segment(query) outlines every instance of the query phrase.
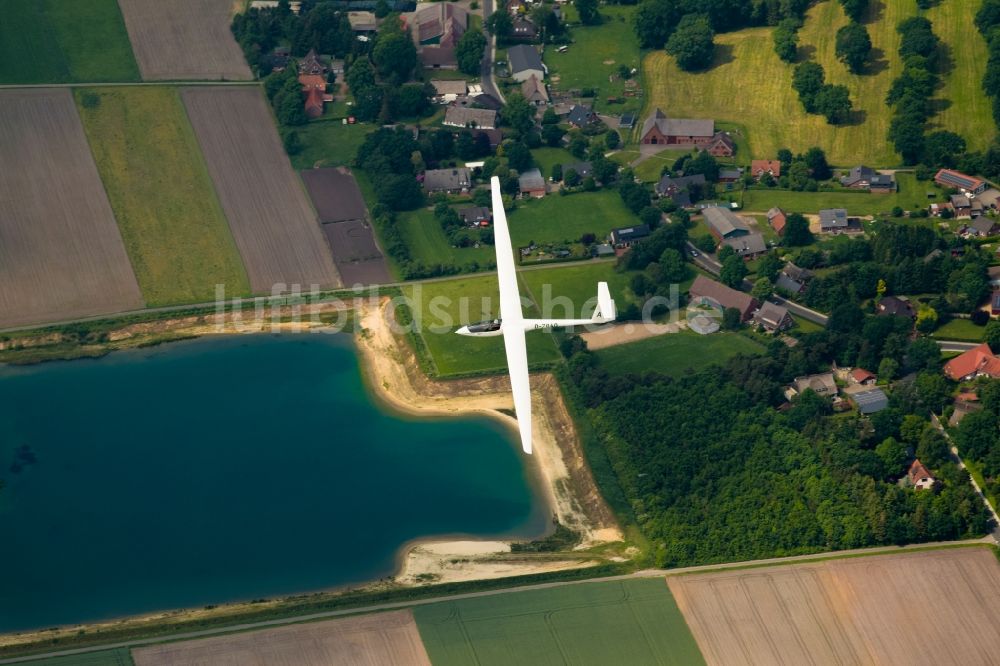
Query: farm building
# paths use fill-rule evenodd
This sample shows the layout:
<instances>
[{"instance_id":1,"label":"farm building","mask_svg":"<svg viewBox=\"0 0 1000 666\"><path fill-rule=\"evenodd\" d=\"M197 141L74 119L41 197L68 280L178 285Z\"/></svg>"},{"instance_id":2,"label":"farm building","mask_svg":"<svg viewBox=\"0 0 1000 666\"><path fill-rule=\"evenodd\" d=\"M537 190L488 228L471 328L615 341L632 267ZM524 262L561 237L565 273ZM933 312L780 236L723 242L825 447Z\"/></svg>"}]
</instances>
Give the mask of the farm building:
<instances>
[{"instance_id":1,"label":"farm building","mask_svg":"<svg viewBox=\"0 0 1000 666\"><path fill-rule=\"evenodd\" d=\"M782 236L787 222L787 216L779 207L772 207L766 214L768 222L772 229L780 236Z\"/></svg>"},{"instance_id":2,"label":"farm building","mask_svg":"<svg viewBox=\"0 0 1000 666\"><path fill-rule=\"evenodd\" d=\"M521 92L525 99L530 103L540 106L548 104L549 100L549 96L544 82L539 78L533 74L522 83Z\"/></svg>"},{"instance_id":3,"label":"farm building","mask_svg":"<svg viewBox=\"0 0 1000 666\"><path fill-rule=\"evenodd\" d=\"M884 392L878 388L872 388L867 390L851 393L850 397L862 414L869 414L877 412L887 408L889 403L888 398Z\"/></svg>"},{"instance_id":4,"label":"farm building","mask_svg":"<svg viewBox=\"0 0 1000 666\"><path fill-rule=\"evenodd\" d=\"M734 156L736 148L735 144L728 132L719 131L715 133L705 148L712 156L728 158Z\"/></svg>"},{"instance_id":5,"label":"farm building","mask_svg":"<svg viewBox=\"0 0 1000 666\"><path fill-rule=\"evenodd\" d=\"M750 234L730 237L722 239L722 244L731 247L739 257L749 260L761 255L767 252L767 245L761 233L748 233Z\"/></svg>"},{"instance_id":6,"label":"farm building","mask_svg":"<svg viewBox=\"0 0 1000 666\"><path fill-rule=\"evenodd\" d=\"M533 75L540 80L543 80L546 72L538 52L533 46L521 44L509 48L507 54L511 75L513 79L519 82L525 81Z\"/></svg>"},{"instance_id":7,"label":"farm building","mask_svg":"<svg viewBox=\"0 0 1000 666\"><path fill-rule=\"evenodd\" d=\"M522 196L529 196L535 198L541 198L545 196L546 191L545 180L538 168L533 168L526 171L519 176L519 189Z\"/></svg>"},{"instance_id":8,"label":"farm building","mask_svg":"<svg viewBox=\"0 0 1000 666\"><path fill-rule=\"evenodd\" d=\"M640 142L649 145L696 145L700 146L710 144L716 135L714 127L714 120L708 119L672 119L667 117L658 107L651 116L646 119L643 125Z\"/></svg>"},{"instance_id":9,"label":"farm building","mask_svg":"<svg viewBox=\"0 0 1000 666\"><path fill-rule=\"evenodd\" d=\"M975 195L987 190L988 184L983 180L975 177L969 176L953 170L947 169L942 169L937 172L934 178L935 183L943 187L957 189L969 195Z\"/></svg>"},{"instance_id":10,"label":"farm building","mask_svg":"<svg viewBox=\"0 0 1000 666\"><path fill-rule=\"evenodd\" d=\"M691 303L697 305L705 304L723 308L734 308L740 311L741 321L748 321L758 306L758 302L750 295L734 289L699 274L690 287L689 292Z\"/></svg>"},{"instance_id":11,"label":"farm building","mask_svg":"<svg viewBox=\"0 0 1000 666\"><path fill-rule=\"evenodd\" d=\"M461 167L457 168L430 170L424 172L423 188L429 193L442 192L457 194L468 190L471 185L471 174L468 168Z\"/></svg>"},{"instance_id":12,"label":"farm building","mask_svg":"<svg viewBox=\"0 0 1000 666\"><path fill-rule=\"evenodd\" d=\"M669 175L663 175L654 188L657 196L671 199L679 207L687 207L692 204L691 187L696 188L699 196L707 181L702 173L690 176L686 176L674 178Z\"/></svg>"},{"instance_id":13,"label":"farm building","mask_svg":"<svg viewBox=\"0 0 1000 666\"><path fill-rule=\"evenodd\" d=\"M862 165L852 169L847 175L840 178L841 185L845 187L853 189L868 190L874 193L891 193L896 191L896 185L893 174L881 174L871 168Z\"/></svg>"},{"instance_id":14,"label":"farm building","mask_svg":"<svg viewBox=\"0 0 1000 666\"><path fill-rule=\"evenodd\" d=\"M640 224L632 227L622 228L612 230L609 237L610 245L620 249L630 247L639 241L649 236L651 232L648 226L644 224Z\"/></svg>"},{"instance_id":15,"label":"farm building","mask_svg":"<svg viewBox=\"0 0 1000 666\"><path fill-rule=\"evenodd\" d=\"M746 236L750 234L750 228L742 217L725 208L713 206L703 209L702 214L711 234L719 241L740 236Z\"/></svg>"},{"instance_id":16,"label":"farm building","mask_svg":"<svg viewBox=\"0 0 1000 666\"><path fill-rule=\"evenodd\" d=\"M446 111L442 124L455 127L465 127L485 129L494 129L496 125L496 111L485 109L480 109L458 106L449 106Z\"/></svg>"},{"instance_id":17,"label":"farm building","mask_svg":"<svg viewBox=\"0 0 1000 666\"><path fill-rule=\"evenodd\" d=\"M930 488L934 485L935 479L929 470L916 458L912 463L907 473L907 478L910 484L918 491Z\"/></svg>"},{"instance_id":18,"label":"farm building","mask_svg":"<svg viewBox=\"0 0 1000 666\"><path fill-rule=\"evenodd\" d=\"M768 174L775 179L779 178L781 174L781 162L778 160L751 160L751 176L755 179L759 180L764 174Z\"/></svg>"},{"instance_id":19,"label":"farm building","mask_svg":"<svg viewBox=\"0 0 1000 666\"><path fill-rule=\"evenodd\" d=\"M769 302L765 302L752 317L755 324L770 332L779 332L790 328L794 322L786 307Z\"/></svg>"},{"instance_id":20,"label":"farm building","mask_svg":"<svg viewBox=\"0 0 1000 666\"><path fill-rule=\"evenodd\" d=\"M969 350L950 360L944 365L944 373L953 380L960 381L972 379L979 376L985 376L996 379L1000 377L1000 358L995 356L987 343L983 343L973 349Z\"/></svg>"}]
</instances>

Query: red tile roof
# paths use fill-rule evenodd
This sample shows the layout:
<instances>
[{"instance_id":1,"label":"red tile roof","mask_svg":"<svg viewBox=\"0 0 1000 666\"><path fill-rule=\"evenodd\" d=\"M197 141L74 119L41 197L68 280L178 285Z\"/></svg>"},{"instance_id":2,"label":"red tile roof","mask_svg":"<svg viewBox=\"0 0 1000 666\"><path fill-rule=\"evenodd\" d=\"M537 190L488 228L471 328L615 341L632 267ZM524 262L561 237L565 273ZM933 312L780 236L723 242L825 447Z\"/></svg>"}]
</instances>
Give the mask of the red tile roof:
<instances>
[{"instance_id":1,"label":"red tile roof","mask_svg":"<svg viewBox=\"0 0 1000 666\"><path fill-rule=\"evenodd\" d=\"M306 74L302 74L298 76L298 78L304 92L314 87L321 91L325 90L327 83L325 78L321 75Z\"/></svg>"},{"instance_id":2,"label":"red tile roof","mask_svg":"<svg viewBox=\"0 0 1000 666\"><path fill-rule=\"evenodd\" d=\"M851 376L856 382L861 383L868 380L876 378L876 375L862 368L858 367L859 368L854 368L851 372Z\"/></svg>"},{"instance_id":3,"label":"red tile roof","mask_svg":"<svg viewBox=\"0 0 1000 666\"><path fill-rule=\"evenodd\" d=\"M993 354L988 344L984 343L977 347L967 351L947 362L944 367L945 373L952 379L956 381L971 375L985 374L993 378L1000 378L1000 359Z\"/></svg>"},{"instance_id":4,"label":"red tile roof","mask_svg":"<svg viewBox=\"0 0 1000 666\"><path fill-rule=\"evenodd\" d=\"M754 177L758 177L765 173L770 173L775 179L781 176L781 162L777 160L752 160L751 165L751 173Z\"/></svg>"},{"instance_id":5,"label":"red tile roof","mask_svg":"<svg viewBox=\"0 0 1000 666\"><path fill-rule=\"evenodd\" d=\"M933 481L934 477L926 467L917 459L915 459L908 470L908 477L912 484L916 484L920 479L927 478Z\"/></svg>"}]
</instances>

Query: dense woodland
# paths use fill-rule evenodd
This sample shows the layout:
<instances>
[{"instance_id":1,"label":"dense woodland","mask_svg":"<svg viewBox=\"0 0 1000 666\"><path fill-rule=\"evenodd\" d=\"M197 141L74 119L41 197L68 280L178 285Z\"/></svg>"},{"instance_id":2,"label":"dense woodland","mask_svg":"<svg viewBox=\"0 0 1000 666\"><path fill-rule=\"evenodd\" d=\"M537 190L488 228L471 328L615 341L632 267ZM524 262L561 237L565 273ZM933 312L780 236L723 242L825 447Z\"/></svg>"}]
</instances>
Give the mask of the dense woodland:
<instances>
[{"instance_id":1,"label":"dense woodland","mask_svg":"<svg viewBox=\"0 0 1000 666\"><path fill-rule=\"evenodd\" d=\"M988 526L988 514L968 482L966 473L947 460L947 441L927 420L931 409L941 409L940 373L920 369L939 362L917 351L909 358L905 334L895 339L908 370L920 371L917 378L893 392L892 406L868 420L851 415L830 416L828 401L807 390L788 411L780 412L781 386L799 373L826 368L841 343L836 332L809 335L793 350L776 341L764 357L732 359L726 366L677 379L657 375L610 377L579 341L562 345L569 356L567 389L573 399L584 404L638 524L652 544L655 566L678 566L858 547L959 538L984 534ZM916 492L897 484L915 454L935 469L941 483L930 491Z\"/></svg>"}]
</instances>

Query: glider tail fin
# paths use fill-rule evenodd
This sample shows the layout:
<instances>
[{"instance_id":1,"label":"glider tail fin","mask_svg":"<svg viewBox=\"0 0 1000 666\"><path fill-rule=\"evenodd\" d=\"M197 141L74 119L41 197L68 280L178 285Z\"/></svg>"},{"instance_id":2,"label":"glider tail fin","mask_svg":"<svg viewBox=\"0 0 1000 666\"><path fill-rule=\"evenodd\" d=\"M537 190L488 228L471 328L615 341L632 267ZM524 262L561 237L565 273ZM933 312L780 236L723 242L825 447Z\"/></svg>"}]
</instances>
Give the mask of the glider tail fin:
<instances>
[{"instance_id":1,"label":"glider tail fin","mask_svg":"<svg viewBox=\"0 0 1000 666\"><path fill-rule=\"evenodd\" d=\"M607 323L615 320L617 316L615 301L611 298L607 282L599 282L598 286L597 307L593 315L592 320L596 323Z\"/></svg>"}]
</instances>

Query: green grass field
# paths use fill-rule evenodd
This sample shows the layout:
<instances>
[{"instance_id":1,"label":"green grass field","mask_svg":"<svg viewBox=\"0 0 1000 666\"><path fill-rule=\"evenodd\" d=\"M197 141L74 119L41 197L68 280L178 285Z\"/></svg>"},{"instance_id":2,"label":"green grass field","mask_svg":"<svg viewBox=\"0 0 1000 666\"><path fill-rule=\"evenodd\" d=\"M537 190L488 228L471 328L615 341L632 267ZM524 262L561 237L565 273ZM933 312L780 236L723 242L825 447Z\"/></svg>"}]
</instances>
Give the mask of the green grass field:
<instances>
[{"instance_id":1,"label":"green grass field","mask_svg":"<svg viewBox=\"0 0 1000 666\"><path fill-rule=\"evenodd\" d=\"M560 164L565 167L580 161L565 149L561 148L555 148L545 147L536 149L531 151L535 164L540 170L543 176L547 179L552 175L552 167L556 164Z\"/></svg>"},{"instance_id":2,"label":"green grass field","mask_svg":"<svg viewBox=\"0 0 1000 666\"><path fill-rule=\"evenodd\" d=\"M84 128L146 303L151 306L210 301L215 297L215 284L225 284L227 296L245 295L250 291L247 276L196 140L176 89L167 87L120 87L77 90L75 95Z\"/></svg>"},{"instance_id":3,"label":"green grass field","mask_svg":"<svg viewBox=\"0 0 1000 666\"><path fill-rule=\"evenodd\" d=\"M760 189L748 190L743 193L743 210L750 212L763 212L774 206L778 206L789 212L816 213L823 208L846 208L851 215L873 215L881 213L889 213L895 205L909 211L924 208L933 200L927 198L927 192L932 191L940 194L941 190L931 181L919 182L911 172L896 173L899 190L896 194L874 194L863 192L842 191L824 192L797 192L773 189ZM738 192L735 199L739 200Z\"/></svg>"},{"instance_id":4,"label":"green grass field","mask_svg":"<svg viewBox=\"0 0 1000 666\"><path fill-rule=\"evenodd\" d=\"M661 335L636 342L606 348L596 352L603 366L612 374L641 374L652 371L675 376L691 371L697 371L714 364L719 364L738 354L757 354L763 352L763 347L749 338L738 333L720 332L703 336L689 330L684 330L677 333Z\"/></svg>"},{"instance_id":5,"label":"green grass field","mask_svg":"<svg viewBox=\"0 0 1000 666\"><path fill-rule=\"evenodd\" d=\"M602 5L599 10L604 20L599 26L574 26L571 31L573 41L566 53L560 53L553 47L546 48L543 58L550 71L550 86L559 90L594 88L598 90L596 105L598 109L616 114L629 110L638 111L641 104L638 98L627 98L624 104L606 104L606 98L610 96L622 97L625 89L624 80L617 78L617 69L623 64L631 68L641 68L641 58L631 21L635 7ZM614 74L614 81L608 80Z\"/></svg>"},{"instance_id":6,"label":"green grass field","mask_svg":"<svg viewBox=\"0 0 1000 666\"><path fill-rule=\"evenodd\" d=\"M934 331L932 336L939 339L946 340L964 341L973 342L982 342L986 327L973 324L971 320L965 319L953 319Z\"/></svg>"},{"instance_id":7,"label":"green grass field","mask_svg":"<svg viewBox=\"0 0 1000 666\"><path fill-rule=\"evenodd\" d=\"M900 38L894 29L900 20L917 13L914 0L882 0L872 3L866 22L877 56L872 74L852 75L834 56L836 31L848 22L839 3L834 0L824 0L811 7L800 35L800 51L825 67L828 82L848 86L857 114L854 123L834 128L821 117L804 113L791 84L793 65L781 62L774 53L770 28L754 28L716 36L716 63L705 73L684 73L664 51L654 51L645 57L644 70L648 89L646 115L656 106L677 117L707 117L746 124L753 157L771 159L782 146L800 152L815 144L823 148L832 164L852 166L862 162L874 166L891 166L900 162L886 138L890 115L884 101L889 85L902 68L897 53ZM980 82L985 64L983 41L970 25L974 11L962 0L946 0L930 14L935 30L950 47L956 64L963 63L966 71L956 66L941 94L951 99L954 106L937 120L947 128L959 131L976 147L981 147L995 134L986 100L978 100L973 110L962 106L981 95Z\"/></svg>"},{"instance_id":8,"label":"green grass field","mask_svg":"<svg viewBox=\"0 0 1000 666\"><path fill-rule=\"evenodd\" d=\"M137 81L140 77L122 17L116 0L31 0L3 2L0 24L0 84Z\"/></svg>"},{"instance_id":9,"label":"green grass field","mask_svg":"<svg viewBox=\"0 0 1000 666\"><path fill-rule=\"evenodd\" d=\"M577 243L584 233L594 233L600 241L613 229L638 224L638 219L626 208L616 190L605 190L595 192L579 193L566 196L549 195L544 198L519 201L517 209L507 214L514 248L527 246L533 241L537 243L569 244Z\"/></svg>"},{"instance_id":10,"label":"green grass field","mask_svg":"<svg viewBox=\"0 0 1000 666\"><path fill-rule=\"evenodd\" d=\"M338 121L318 121L295 129L301 140L303 148L298 154L290 157L293 167L297 170L320 167L351 165L358 150L367 135L376 130L377 126L369 123L365 124L344 125Z\"/></svg>"},{"instance_id":11,"label":"green grass field","mask_svg":"<svg viewBox=\"0 0 1000 666\"><path fill-rule=\"evenodd\" d=\"M478 248L473 247L461 248L452 246L438 221L434 218L433 211L425 208L397 214L397 224L415 262L431 265L440 264L444 265L465 266L476 262L482 271L495 262L495 251L492 245L482 245Z\"/></svg>"},{"instance_id":12,"label":"green grass field","mask_svg":"<svg viewBox=\"0 0 1000 666\"><path fill-rule=\"evenodd\" d=\"M497 317L499 298L496 277L489 275L421 284L408 285L404 290L405 295L411 300L421 335L440 377L485 373L502 373L507 367L502 337L469 337L456 335L453 331L461 325ZM558 361L560 357L551 334L545 330L527 335L529 364L536 365ZM533 308L525 310L525 316L539 316Z\"/></svg>"},{"instance_id":13,"label":"green grass field","mask_svg":"<svg viewBox=\"0 0 1000 666\"><path fill-rule=\"evenodd\" d=\"M117 648L117 649L74 655L33 660L26 662L32 666L132 666L134 662L128 648Z\"/></svg>"},{"instance_id":14,"label":"green grass field","mask_svg":"<svg viewBox=\"0 0 1000 666\"><path fill-rule=\"evenodd\" d=\"M600 261L583 264L539 270L523 271L519 274L523 296L528 296L539 308L543 317L562 318L583 318L592 316L597 292L597 283L601 281L608 282L611 295L620 310L633 297L628 287L628 275L614 270L614 262ZM583 307L590 300L589 307Z\"/></svg>"},{"instance_id":15,"label":"green grass field","mask_svg":"<svg viewBox=\"0 0 1000 666\"><path fill-rule=\"evenodd\" d=\"M436 666L475 664L616 664L672 666L705 664L701 653L663 578L646 579L569 585L548 589L517 592L416 607L414 613L422 639L432 663Z\"/></svg>"}]
</instances>

